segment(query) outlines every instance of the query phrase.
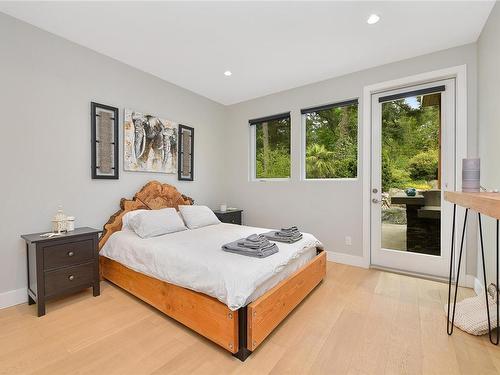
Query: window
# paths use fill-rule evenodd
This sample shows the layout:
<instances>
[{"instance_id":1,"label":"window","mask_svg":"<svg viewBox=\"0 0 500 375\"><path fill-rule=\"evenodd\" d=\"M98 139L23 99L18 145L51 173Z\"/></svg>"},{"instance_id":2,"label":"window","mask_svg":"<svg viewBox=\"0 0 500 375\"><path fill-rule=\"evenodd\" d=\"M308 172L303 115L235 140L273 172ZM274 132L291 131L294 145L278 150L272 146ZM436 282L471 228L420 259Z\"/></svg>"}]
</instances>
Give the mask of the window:
<instances>
[{"instance_id":1,"label":"window","mask_svg":"<svg viewBox=\"0 0 500 375\"><path fill-rule=\"evenodd\" d=\"M290 153L291 149L290 132L290 114L286 113L248 121L250 122L252 134L252 140L253 178L260 179L290 178L290 170L291 158Z\"/></svg>"},{"instance_id":2,"label":"window","mask_svg":"<svg viewBox=\"0 0 500 375\"><path fill-rule=\"evenodd\" d=\"M358 127L358 99L350 101L301 110L305 129L303 143L304 179L330 179L357 178L357 155L358 143L357 139Z\"/></svg>"}]
</instances>

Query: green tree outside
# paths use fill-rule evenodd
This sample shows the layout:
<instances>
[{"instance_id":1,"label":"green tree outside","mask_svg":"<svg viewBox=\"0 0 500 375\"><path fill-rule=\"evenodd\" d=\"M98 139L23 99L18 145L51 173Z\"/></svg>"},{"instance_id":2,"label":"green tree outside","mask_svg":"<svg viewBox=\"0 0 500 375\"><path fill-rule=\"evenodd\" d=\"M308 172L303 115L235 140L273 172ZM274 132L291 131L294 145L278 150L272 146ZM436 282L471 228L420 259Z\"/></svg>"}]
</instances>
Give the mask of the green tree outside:
<instances>
[{"instance_id":1,"label":"green tree outside","mask_svg":"<svg viewBox=\"0 0 500 375\"><path fill-rule=\"evenodd\" d=\"M387 191L391 188L403 189L409 187L424 189L431 188L431 181L438 179L440 120L440 94L432 94L425 97L420 97L390 101L382 104L382 190ZM305 166L306 179L353 178L357 177L358 131L358 104L342 106L305 114L306 145ZM256 124L256 178L289 178L291 166L290 117Z\"/></svg>"},{"instance_id":2,"label":"green tree outside","mask_svg":"<svg viewBox=\"0 0 500 375\"><path fill-rule=\"evenodd\" d=\"M305 114L306 128L306 178L311 179L336 178L355 178L357 175L357 163L358 105L355 104L346 106L333 108Z\"/></svg>"},{"instance_id":3,"label":"green tree outside","mask_svg":"<svg viewBox=\"0 0 500 375\"><path fill-rule=\"evenodd\" d=\"M387 102L382 104L382 190L387 191L391 188L404 189L410 187L421 189L431 189L431 182L438 179L440 120L440 109L439 104L440 94L432 94L427 97L427 101L436 105L422 105L423 96L415 97L411 105L404 99Z\"/></svg>"},{"instance_id":4,"label":"green tree outside","mask_svg":"<svg viewBox=\"0 0 500 375\"><path fill-rule=\"evenodd\" d=\"M283 118L283 119L268 121L256 125L256 178L289 178L291 174L290 169L291 162L290 157L290 118Z\"/></svg>"}]
</instances>

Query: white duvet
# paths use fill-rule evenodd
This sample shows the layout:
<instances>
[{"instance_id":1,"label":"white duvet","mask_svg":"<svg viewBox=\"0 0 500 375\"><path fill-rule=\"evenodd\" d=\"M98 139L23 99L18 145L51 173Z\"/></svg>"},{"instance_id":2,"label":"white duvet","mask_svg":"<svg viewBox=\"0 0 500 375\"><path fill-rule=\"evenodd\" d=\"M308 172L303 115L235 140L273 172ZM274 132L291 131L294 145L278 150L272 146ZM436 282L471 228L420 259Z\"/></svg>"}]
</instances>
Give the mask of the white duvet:
<instances>
[{"instance_id":1,"label":"white duvet","mask_svg":"<svg viewBox=\"0 0 500 375\"><path fill-rule=\"evenodd\" d=\"M316 253L315 248L323 246L312 234L304 233L301 240L293 244L277 243L280 252L263 259L244 256L223 251L220 246L255 233L265 233L267 229L221 223L196 229L183 231L146 239L142 239L132 231L127 229L114 233L107 241L99 254L116 261L133 270L179 286L207 294L223 302L232 310L236 310L257 298L313 258Z\"/></svg>"}]
</instances>

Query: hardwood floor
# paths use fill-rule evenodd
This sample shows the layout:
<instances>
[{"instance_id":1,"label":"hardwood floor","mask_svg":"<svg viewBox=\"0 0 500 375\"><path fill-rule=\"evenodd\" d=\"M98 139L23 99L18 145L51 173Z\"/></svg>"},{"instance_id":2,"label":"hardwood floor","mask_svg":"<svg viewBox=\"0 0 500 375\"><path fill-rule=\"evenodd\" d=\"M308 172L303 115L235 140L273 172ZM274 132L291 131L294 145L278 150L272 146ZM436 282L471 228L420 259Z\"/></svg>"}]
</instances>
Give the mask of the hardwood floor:
<instances>
[{"instance_id":1,"label":"hardwood floor","mask_svg":"<svg viewBox=\"0 0 500 375\"><path fill-rule=\"evenodd\" d=\"M222 349L113 285L101 283L102 295L94 299L91 290L47 304L47 316L36 318L36 306L20 305L0 311L0 374L182 374L187 373L210 374L442 374L500 374L500 348L490 345L486 336L474 338L456 328L452 337L447 336L443 306L447 297L447 285L435 282L373 270L367 270L328 262L327 278L311 294L243 364ZM472 290L462 290L462 296L473 295Z\"/></svg>"}]
</instances>

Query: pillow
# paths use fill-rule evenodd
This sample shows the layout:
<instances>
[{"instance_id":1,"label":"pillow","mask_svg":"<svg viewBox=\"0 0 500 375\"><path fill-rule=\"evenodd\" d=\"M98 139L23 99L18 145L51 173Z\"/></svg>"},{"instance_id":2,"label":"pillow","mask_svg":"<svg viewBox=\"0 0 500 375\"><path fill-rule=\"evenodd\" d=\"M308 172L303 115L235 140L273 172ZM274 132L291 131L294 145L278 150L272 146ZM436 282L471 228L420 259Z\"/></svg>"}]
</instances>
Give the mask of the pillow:
<instances>
[{"instance_id":1,"label":"pillow","mask_svg":"<svg viewBox=\"0 0 500 375\"><path fill-rule=\"evenodd\" d=\"M137 209L139 210L130 211L125 214L122 218L122 230L126 229L133 230L130 224L131 219L138 214L142 212L147 212L151 210L143 209Z\"/></svg>"},{"instance_id":2,"label":"pillow","mask_svg":"<svg viewBox=\"0 0 500 375\"><path fill-rule=\"evenodd\" d=\"M136 234L142 238L148 238L176 232L182 231L187 229L179 215L174 208L163 208L165 209L153 210L144 210L144 212L140 212L129 219L129 225Z\"/></svg>"},{"instance_id":3,"label":"pillow","mask_svg":"<svg viewBox=\"0 0 500 375\"><path fill-rule=\"evenodd\" d=\"M194 229L216 224L220 224L220 220L216 216L211 209L206 206L192 205L180 205L179 210L187 227L190 229Z\"/></svg>"}]
</instances>

